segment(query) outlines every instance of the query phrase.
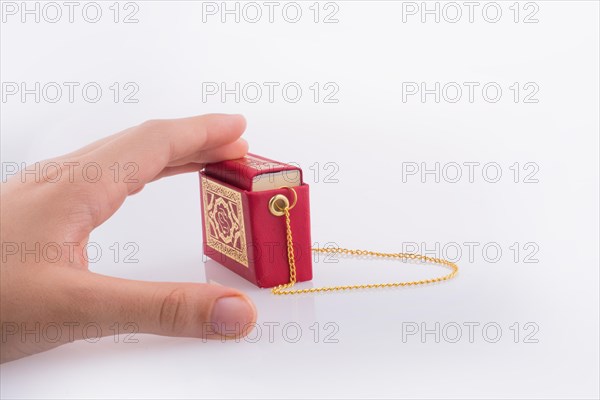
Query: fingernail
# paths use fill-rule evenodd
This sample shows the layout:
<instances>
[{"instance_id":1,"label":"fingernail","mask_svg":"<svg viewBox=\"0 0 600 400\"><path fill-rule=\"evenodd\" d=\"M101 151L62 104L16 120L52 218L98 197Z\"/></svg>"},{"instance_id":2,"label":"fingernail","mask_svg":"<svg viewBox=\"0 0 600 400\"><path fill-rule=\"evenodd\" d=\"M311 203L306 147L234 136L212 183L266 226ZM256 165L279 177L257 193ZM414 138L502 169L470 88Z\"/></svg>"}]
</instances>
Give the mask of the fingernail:
<instances>
[{"instance_id":1,"label":"fingernail","mask_svg":"<svg viewBox=\"0 0 600 400\"><path fill-rule=\"evenodd\" d=\"M221 335L227 337L238 337L249 331L250 325L254 320L254 308L250 301L241 296L230 296L217 299L212 310L211 321L216 332Z\"/></svg>"}]
</instances>

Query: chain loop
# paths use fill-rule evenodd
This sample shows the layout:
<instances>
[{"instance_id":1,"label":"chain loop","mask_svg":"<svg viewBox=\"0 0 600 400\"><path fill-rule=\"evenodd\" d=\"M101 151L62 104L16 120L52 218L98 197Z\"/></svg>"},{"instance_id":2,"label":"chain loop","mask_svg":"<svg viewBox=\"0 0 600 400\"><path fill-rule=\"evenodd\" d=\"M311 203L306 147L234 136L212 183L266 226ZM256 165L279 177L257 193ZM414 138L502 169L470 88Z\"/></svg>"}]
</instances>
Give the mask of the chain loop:
<instances>
[{"instance_id":1,"label":"chain loop","mask_svg":"<svg viewBox=\"0 0 600 400\"><path fill-rule=\"evenodd\" d=\"M276 295L285 295L348 290L393 287L398 287L422 285L445 281L451 279L457 275L459 269L456 264L444 259L432 257L411 253L388 253L341 248L312 248L312 251L319 253L339 254L380 257L402 260L405 259L423 261L451 268L453 270L449 274L439 277L430 279L410 281L385 283L361 284L300 289L289 289L297 282L295 259L293 249L293 239L291 227L290 208L288 205L284 210L286 229L287 252L290 274L290 282L280 285L271 289L272 293Z\"/></svg>"}]
</instances>

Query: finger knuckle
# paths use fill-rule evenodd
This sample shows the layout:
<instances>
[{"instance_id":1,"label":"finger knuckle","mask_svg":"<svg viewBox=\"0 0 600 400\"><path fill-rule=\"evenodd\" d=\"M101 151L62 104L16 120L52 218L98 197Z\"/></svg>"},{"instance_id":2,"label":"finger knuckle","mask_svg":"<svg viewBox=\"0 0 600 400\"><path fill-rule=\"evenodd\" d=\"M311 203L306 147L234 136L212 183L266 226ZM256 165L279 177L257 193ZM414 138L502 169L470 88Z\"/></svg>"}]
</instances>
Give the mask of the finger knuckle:
<instances>
[{"instance_id":1,"label":"finger knuckle","mask_svg":"<svg viewBox=\"0 0 600 400\"><path fill-rule=\"evenodd\" d=\"M189 293L183 288L176 288L171 291L162 299L159 316L159 323L161 330L169 332L176 335L180 335L184 333L190 322L191 307L190 306L191 301Z\"/></svg>"},{"instance_id":2,"label":"finger knuckle","mask_svg":"<svg viewBox=\"0 0 600 400\"><path fill-rule=\"evenodd\" d=\"M170 133L171 126L168 120L153 119L145 122L140 125L140 129L136 130L136 135L139 135L140 139L146 142L153 142L156 148L162 150L154 154L157 163L166 165L170 159L173 152L173 144L170 139Z\"/></svg>"},{"instance_id":3,"label":"finger knuckle","mask_svg":"<svg viewBox=\"0 0 600 400\"><path fill-rule=\"evenodd\" d=\"M163 126L164 126L164 121L160 119L150 119L140 124L140 128L141 128L146 131L152 132L161 131Z\"/></svg>"}]
</instances>

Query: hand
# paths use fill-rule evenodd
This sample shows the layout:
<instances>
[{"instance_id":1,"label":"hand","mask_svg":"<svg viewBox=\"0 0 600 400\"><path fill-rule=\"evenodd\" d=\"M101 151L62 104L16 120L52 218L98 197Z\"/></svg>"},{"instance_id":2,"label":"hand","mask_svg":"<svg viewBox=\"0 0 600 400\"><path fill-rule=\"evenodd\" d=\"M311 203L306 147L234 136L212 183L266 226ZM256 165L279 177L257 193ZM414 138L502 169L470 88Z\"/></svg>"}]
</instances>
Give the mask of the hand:
<instances>
[{"instance_id":1,"label":"hand","mask_svg":"<svg viewBox=\"0 0 600 400\"><path fill-rule=\"evenodd\" d=\"M0 271L1 362L5 362L46 350L71 341L88 337L84 329L87 324L94 324L103 335L114 334L115 327L134 326L141 332L161 335L218 338L243 336L256 320L256 311L251 301L239 291L217 285L186 283L154 283L121 279L93 273L88 270L85 249L90 233L115 213L127 197L142 190L145 184L170 175L200 170L205 163L242 157L247 151L247 142L240 137L246 127L243 116L214 114L181 119L149 121L98 141L70 154L41 162L42 175L24 174L14 176L1 186L0 204L2 257ZM128 163L138 169L133 179L116 181L109 168L116 163L121 166ZM96 174L87 180L78 168L95 163L102 176L95 182Z\"/></svg>"}]
</instances>

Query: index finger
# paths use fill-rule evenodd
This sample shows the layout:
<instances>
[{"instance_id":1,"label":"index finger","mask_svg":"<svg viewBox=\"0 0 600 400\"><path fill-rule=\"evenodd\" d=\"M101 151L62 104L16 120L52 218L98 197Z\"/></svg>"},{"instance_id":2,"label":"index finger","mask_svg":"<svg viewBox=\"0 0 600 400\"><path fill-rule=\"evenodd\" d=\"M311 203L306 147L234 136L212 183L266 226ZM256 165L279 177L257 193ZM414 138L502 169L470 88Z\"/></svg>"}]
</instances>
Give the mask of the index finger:
<instances>
[{"instance_id":1,"label":"index finger","mask_svg":"<svg viewBox=\"0 0 600 400\"><path fill-rule=\"evenodd\" d=\"M112 173L102 174L102 184L95 190L106 190L102 200L108 203L98 207L104 211L97 222L99 224L112 215L129 194L149 183L175 161L214 149L217 154L224 154L218 150L237 141L244 131L246 126L245 118L240 115L216 114L205 115L178 119L152 120L130 129L117 137L82 155L82 160L97 163L102 171L112 172L115 166L122 169L127 165L134 166L135 174L129 179L113 179Z\"/></svg>"},{"instance_id":2,"label":"index finger","mask_svg":"<svg viewBox=\"0 0 600 400\"><path fill-rule=\"evenodd\" d=\"M107 165L134 163L138 169L136 177L140 185L150 182L166 167L173 161L190 156L199 152L220 147L227 144L235 142L244 132L246 125L245 117L239 115L213 114L177 119L153 120L144 123L132 129L125 134L97 148L85 155L102 166Z\"/></svg>"}]
</instances>

